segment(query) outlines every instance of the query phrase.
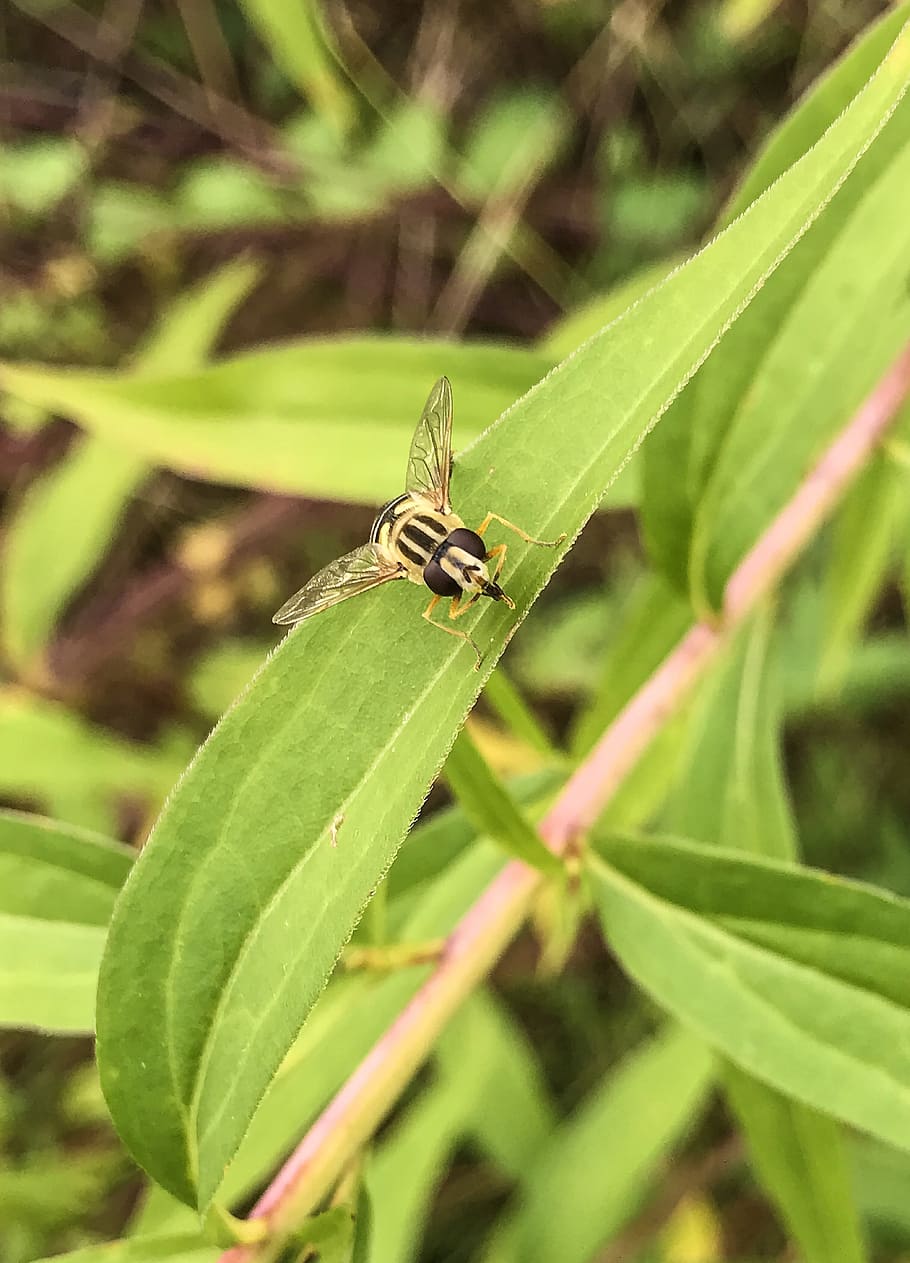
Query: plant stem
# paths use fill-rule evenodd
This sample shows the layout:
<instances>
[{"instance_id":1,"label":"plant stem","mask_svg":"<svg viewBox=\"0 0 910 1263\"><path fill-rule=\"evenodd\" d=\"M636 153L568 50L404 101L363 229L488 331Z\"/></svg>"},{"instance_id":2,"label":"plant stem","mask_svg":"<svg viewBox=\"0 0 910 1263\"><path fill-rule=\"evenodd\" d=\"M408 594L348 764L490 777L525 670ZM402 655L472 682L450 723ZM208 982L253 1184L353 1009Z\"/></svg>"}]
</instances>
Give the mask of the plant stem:
<instances>
[{"instance_id":1,"label":"plant stem","mask_svg":"<svg viewBox=\"0 0 910 1263\"><path fill-rule=\"evenodd\" d=\"M715 623L696 623L628 703L567 783L539 829L544 840L556 853L564 853L594 821L647 747L730 637L794 562L872 454L910 393L910 349L908 345L733 573L726 586L722 612ZM368 1139L429 1052L436 1037L471 990L490 969L523 922L543 878L539 872L513 860L497 876L451 932L435 970L322 1113L254 1207L250 1217L267 1220L270 1240L264 1247L238 1245L225 1253L219 1263L244 1263L263 1258L321 1202L352 1157Z\"/></svg>"}]
</instances>

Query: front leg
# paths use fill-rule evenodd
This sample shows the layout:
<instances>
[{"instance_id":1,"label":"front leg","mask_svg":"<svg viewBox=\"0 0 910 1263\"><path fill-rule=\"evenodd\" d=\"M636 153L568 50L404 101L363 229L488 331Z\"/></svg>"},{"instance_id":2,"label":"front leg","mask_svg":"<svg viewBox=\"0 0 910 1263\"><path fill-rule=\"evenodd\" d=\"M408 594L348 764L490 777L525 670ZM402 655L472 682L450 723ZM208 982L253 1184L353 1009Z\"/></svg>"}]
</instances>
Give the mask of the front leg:
<instances>
[{"instance_id":1,"label":"front leg","mask_svg":"<svg viewBox=\"0 0 910 1263\"><path fill-rule=\"evenodd\" d=\"M563 533L554 541L541 541L530 536L519 527L497 514L490 511L476 531L478 535L483 536L490 523L495 520L514 532L527 542L540 546L555 547L565 540L567 534Z\"/></svg>"},{"instance_id":2,"label":"front leg","mask_svg":"<svg viewBox=\"0 0 910 1263\"><path fill-rule=\"evenodd\" d=\"M468 642L474 650L476 655L475 670L479 670L483 657L473 638L468 634L454 628L450 628L436 622L432 618L432 614L441 599L439 595L434 595L421 616L433 626L447 633L455 636ZM450 612L450 618L457 617L459 597L455 597Z\"/></svg>"}]
</instances>

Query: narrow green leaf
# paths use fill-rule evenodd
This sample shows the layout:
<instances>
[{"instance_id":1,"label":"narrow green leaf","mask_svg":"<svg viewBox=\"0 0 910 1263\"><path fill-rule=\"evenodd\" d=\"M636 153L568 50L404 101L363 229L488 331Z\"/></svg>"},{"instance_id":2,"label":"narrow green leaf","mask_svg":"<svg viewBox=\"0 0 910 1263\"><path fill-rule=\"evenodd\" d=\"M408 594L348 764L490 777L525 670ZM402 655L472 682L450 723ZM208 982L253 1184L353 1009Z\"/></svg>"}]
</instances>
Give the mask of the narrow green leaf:
<instances>
[{"instance_id":1,"label":"narrow green leaf","mask_svg":"<svg viewBox=\"0 0 910 1263\"><path fill-rule=\"evenodd\" d=\"M837 1122L774 1091L728 1062L720 1073L725 1091L747 1134L752 1161L762 1182L780 1208L799 1245L804 1263L864 1263L867 1258L858 1223L843 1137Z\"/></svg>"},{"instance_id":2,"label":"narrow green leaf","mask_svg":"<svg viewBox=\"0 0 910 1263\"><path fill-rule=\"evenodd\" d=\"M5 141L0 148L0 180L5 212L9 206L26 215L37 217L48 214L58 202L72 190L86 173L87 157L85 147L76 138L47 136L15 144Z\"/></svg>"},{"instance_id":3,"label":"narrow green leaf","mask_svg":"<svg viewBox=\"0 0 910 1263\"><path fill-rule=\"evenodd\" d=\"M681 1138L705 1102L713 1076L713 1060L702 1042L684 1031L670 1029L637 1050L589 1096L554 1133L525 1176L519 1205L505 1216L484 1259L489 1263L586 1263L638 1208L662 1159Z\"/></svg>"},{"instance_id":4,"label":"narrow green leaf","mask_svg":"<svg viewBox=\"0 0 910 1263\"><path fill-rule=\"evenodd\" d=\"M910 1240L910 1203L906 1195L910 1180L910 1155L858 1136L852 1143L851 1162L855 1194L867 1222L876 1228L890 1230L903 1242Z\"/></svg>"},{"instance_id":5,"label":"narrow green leaf","mask_svg":"<svg viewBox=\"0 0 910 1263\"><path fill-rule=\"evenodd\" d=\"M910 904L868 888L804 870L687 843L637 842L614 838L600 846L609 863L597 865L593 884L608 939L628 972L665 1008L693 1028L740 1067L785 1094L904 1148L910 1143L910 990ZM767 928L768 947L756 947L740 923Z\"/></svg>"},{"instance_id":6,"label":"narrow green leaf","mask_svg":"<svg viewBox=\"0 0 910 1263\"><path fill-rule=\"evenodd\" d=\"M467 851L477 836L474 826L459 806L437 812L408 835L387 878L391 915L396 926L400 923L403 908L407 916L424 897L424 893L437 878L446 871L457 855ZM531 810L539 808L566 779L566 771L559 767L551 767L516 778L508 784L509 792L522 807Z\"/></svg>"},{"instance_id":7,"label":"narrow green leaf","mask_svg":"<svg viewBox=\"0 0 910 1263\"><path fill-rule=\"evenodd\" d=\"M90 1032L94 1025L94 1002L101 951L116 896L132 865L131 850L100 836L55 821L12 811L0 811L0 1026L27 1027L56 1032Z\"/></svg>"},{"instance_id":8,"label":"narrow green leaf","mask_svg":"<svg viewBox=\"0 0 910 1263\"><path fill-rule=\"evenodd\" d=\"M294 1248L300 1252L295 1256L303 1263L307 1263L312 1256L310 1251L315 1249L320 1263L352 1263L354 1240L354 1217L352 1208L347 1205L337 1205L307 1220L296 1235Z\"/></svg>"},{"instance_id":9,"label":"narrow green leaf","mask_svg":"<svg viewBox=\"0 0 910 1263\"><path fill-rule=\"evenodd\" d=\"M817 687L822 695L836 694L849 668L850 660L861 637L866 619L884 583L893 556L896 539L908 518L908 491L910 487L910 472L895 465L884 456L879 456L869 467L848 495L834 525L824 581L823 641L818 669Z\"/></svg>"},{"instance_id":10,"label":"narrow green leaf","mask_svg":"<svg viewBox=\"0 0 910 1263\"><path fill-rule=\"evenodd\" d=\"M455 734L507 641L556 566L561 553L511 542L504 580L519 612L486 607L471 628L488 652L483 671L471 670L470 649L420 623L414 591L396 583L302 625L285 640L212 735L170 799L115 912L100 984L98 1053L104 1091L115 1122L135 1156L163 1185L185 1200L207 1205L274 1071L292 1042L447 753ZM907 44L900 45L867 88L817 146L723 235L539 384L457 461L453 500L470 523L491 507L547 539L565 530L574 539L629 453L842 180L907 85ZM376 670L375 647L382 647L382 670Z\"/></svg>"},{"instance_id":11,"label":"narrow green leaf","mask_svg":"<svg viewBox=\"0 0 910 1263\"><path fill-rule=\"evenodd\" d=\"M700 841L785 859L796 857L796 842L792 813L783 778L780 744L780 709L777 671L770 645L773 623L773 608L765 607L740 634L720 670L714 674L697 705L685 754L680 764L675 787L662 818L663 830Z\"/></svg>"},{"instance_id":12,"label":"narrow green leaf","mask_svg":"<svg viewBox=\"0 0 910 1263\"><path fill-rule=\"evenodd\" d=\"M466 729L461 729L445 764L444 775L460 805L477 831L493 838L511 855L554 877L561 877L564 872L563 864L545 844L508 791L495 777Z\"/></svg>"},{"instance_id":13,"label":"narrow green leaf","mask_svg":"<svg viewBox=\"0 0 910 1263\"><path fill-rule=\"evenodd\" d=\"M692 617L688 604L677 596L659 575L645 574L638 580L626 599L610 640L604 671L595 694L576 722L571 741L573 753L579 757L587 752L641 685L680 639L691 623Z\"/></svg>"},{"instance_id":14,"label":"narrow green leaf","mask_svg":"<svg viewBox=\"0 0 910 1263\"><path fill-rule=\"evenodd\" d=\"M840 425L888 360L886 343L899 339L903 320L901 296L878 312L869 329L882 335L870 341L871 360L842 354L837 345L838 325L855 321L853 340L868 343L860 295L867 293L882 256L891 248L900 251L901 219L880 200L879 213L888 225L885 239L867 236L855 213L906 144L909 109L902 108L881 132L835 198L712 359L672 408L654 441L645 450L643 518L650 553L670 581L683 592L691 587L697 601L715 600L717 583L729 564L718 566L709 586L704 579L705 557L714 542L731 557L753 540L768 516L774 496L789 496L792 476L802 477L806 464ZM754 176L728 210L727 221L739 214L836 121L858 86L872 71L910 12L906 4L883 24L882 35L856 45L838 71L811 91L758 159ZM733 490L722 479L711 509L702 504L719 459L723 458L729 482L737 478L737 460L746 460L734 510ZM782 418L795 403L794 382L813 396L803 404L799 426ZM722 502L724 514L739 513L730 547L724 537L729 522L716 520ZM689 568L697 515L701 519L698 563ZM841 268L851 278L850 293L838 286ZM737 451L732 454L727 436L738 431ZM822 278L813 278L826 265L828 293ZM852 228L852 240L842 238Z\"/></svg>"},{"instance_id":15,"label":"narrow green leaf","mask_svg":"<svg viewBox=\"0 0 910 1263\"><path fill-rule=\"evenodd\" d=\"M108 546L127 501L149 472L143 458L90 437L82 439L61 463L32 484L7 527L0 579L0 613L5 648L14 662L23 665L38 654L46 644L67 601L91 573Z\"/></svg>"},{"instance_id":16,"label":"narrow green leaf","mask_svg":"<svg viewBox=\"0 0 910 1263\"><path fill-rule=\"evenodd\" d=\"M14 811L0 810L0 912L46 920L75 922L103 927L107 925L116 896L132 865L133 853L129 848L106 838L57 821Z\"/></svg>"},{"instance_id":17,"label":"narrow green leaf","mask_svg":"<svg viewBox=\"0 0 910 1263\"><path fill-rule=\"evenodd\" d=\"M555 361L572 353L589 338L598 334L644 295L666 278L672 271L684 261L682 256L674 256L644 267L606 293L588 300L554 323L539 344L540 349L553 356Z\"/></svg>"},{"instance_id":18,"label":"narrow green leaf","mask_svg":"<svg viewBox=\"0 0 910 1263\"><path fill-rule=\"evenodd\" d=\"M910 337L910 298L900 266L910 250L910 221L902 205L910 181L910 103L904 102L830 209L844 225L793 299L787 311L776 311L777 324L756 376L734 410L698 505L693 528L690 579L696 604L718 608L726 580L763 529L792 494L806 472L874 386ZM717 414L737 399L724 380ZM751 313L750 325L769 313L769 297L761 311ZM711 373L703 382L698 402L703 405ZM832 232L827 217L819 225L820 232ZM808 255L795 261L803 267L813 244L807 237ZM862 355L852 351L860 343Z\"/></svg>"},{"instance_id":19,"label":"narrow green leaf","mask_svg":"<svg viewBox=\"0 0 910 1263\"><path fill-rule=\"evenodd\" d=\"M204 1240L200 1233L186 1233L132 1238L90 1246L40 1261L40 1263L215 1263L222 1251Z\"/></svg>"},{"instance_id":20,"label":"narrow green leaf","mask_svg":"<svg viewBox=\"0 0 910 1263\"><path fill-rule=\"evenodd\" d=\"M524 1034L502 1003L488 990L481 990L471 997L440 1041L437 1054L440 1069L455 1077L460 1067L469 1066L483 1077L480 1088L462 1119L464 1129L503 1171L520 1181L554 1128L556 1120L542 1071Z\"/></svg>"},{"instance_id":21,"label":"narrow green leaf","mask_svg":"<svg viewBox=\"0 0 910 1263\"><path fill-rule=\"evenodd\" d=\"M270 646L264 641L225 639L212 647L192 668L188 682L189 694L193 704L200 713L213 718L222 714L250 682L267 653Z\"/></svg>"},{"instance_id":22,"label":"narrow green leaf","mask_svg":"<svg viewBox=\"0 0 910 1263\"><path fill-rule=\"evenodd\" d=\"M242 6L249 20L260 32L277 64L283 69L311 102L326 124L339 132L345 133L355 120L355 105L351 88L329 49L317 0L242 0Z\"/></svg>"},{"instance_id":23,"label":"narrow green leaf","mask_svg":"<svg viewBox=\"0 0 910 1263\"><path fill-rule=\"evenodd\" d=\"M485 700L514 735L542 754L551 755L555 752L553 745L518 688L500 665L489 678L485 686L483 695Z\"/></svg>"},{"instance_id":24,"label":"narrow green leaf","mask_svg":"<svg viewBox=\"0 0 910 1263\"><path fill-rule=\"evenodd\" d=\"M101 797L122 791L163 795L183 767L181 755L137 745L90 724L61 705L21 692L0 689L0 791L10 796L52 800L58 795L77 795Z\"/></svg>"},{"instance_id":25,"label":"narrow green leaf","mask_svg":"<svg viewBox=\"0 0 910 1263\"><path fill-rule=\"evenodd\" d=\"M728 222L740 214L812 146L837 119L847 104L859 92L888 52L910 15L910 5L904 0L866 28L843 55L813 84L797 105L772 132L733 196L725 214Z\"/></svg>"},{"instance_id":26,"label":"narrow green leaf","mask_svg":"<svg viewBox=\"0 0 910 1263\"><path fill-rule=\"evenodd\" d=\"M444 370L455 383L456 446L463 446L553 365L548 355L516 347L375 336L303 341L243 354L198 372L154 378L5 365L0 368L0 383L17 397L53 408L95 433L153 462L197 478L373 505L400 493L409 443L430 383Z\"/></svg>"},{"instance_id":27,"label":"narrow green leaf","mask_svg":"<svg viewBox=\"0 0 910 1263\"><path fill-rule=\"evenodd\" d=\"M781 767L779 685L772 643L775 610L767 603L738 637L722 669L714 675L693 726L692 739L680 772L678 789L665 814L663 826L724 847L791 861L798 855L795 831ZM864 1259L856 1209L851 1199L841 1130L833 1120L783 1096L726 1061L721 1075L746 1135L759 1178L782 1213L783 1220L803 1250L807 1263L828 1263L831 1241L844 1241L844 1261ZM719 923L755 943L766 925L721 915ZM790 927L774 927L774 943L764 942L806 962L806 951L796 952Z\"/></svg>"},{"instance_id":28,"label":"narrow green leaf","mask_svg":"<svg viewBox=\"0 0 910 1263\"><path fill-rule=\"evenodd\" d=\"M93 1028L98 969L105 938L105 929L96 926L73 924L63 921L47 921L0 913L0 1026L33 1029L50 1032L90 1033Z\"/></svg>"},{"instance_id":29,"label":"narrow green leaf","mask_svg":"<svg viewBox=\"0 0 910 1263\"><path fill-rule=\"evenodd\" d=\"M91 574L106 551L129 499L150 473L143 455L89 435L84 437L59 464L32 484L6 528L0 579L0 624L6 649L15 662L23 666L44 648L66 603ZM181 297L169 308L137 359L137 369L142 372L190 370L204 360L228 316L255 282L259 269L248 262L226 266Z\"/></svg>"},{"instance_id":30,"label":"narrow green leaf","mask_svg":"<svg viewBox=\"0 0 910 1263\"><path fill-rule=\"evenodd\" d=\"M469 1112L483 1078L483 1067L477 1067L474 1074L464 1061L455 1077L445 1076L425 1090L396 1122L370 1162L366 1182L373 1208L369 1257L372 1263L407 1263L415 1258L434 1191L443 1174L447 1160L458 1139L465 1114Z\"/></svg>"},{"instance_id":31,"label":"narrow green leaf","mask_svg":"<svg viewBox=\"0 0 910 1263\"><path fill-rule=\"evenodd\" d=\"M252 259L241 259L224 265L173 299L145 340L134 361L134 371L149 376L192 370L202 365L210 357L226 323L247 297L262 275L262 266Z\"/></svg>"}]
</instances>

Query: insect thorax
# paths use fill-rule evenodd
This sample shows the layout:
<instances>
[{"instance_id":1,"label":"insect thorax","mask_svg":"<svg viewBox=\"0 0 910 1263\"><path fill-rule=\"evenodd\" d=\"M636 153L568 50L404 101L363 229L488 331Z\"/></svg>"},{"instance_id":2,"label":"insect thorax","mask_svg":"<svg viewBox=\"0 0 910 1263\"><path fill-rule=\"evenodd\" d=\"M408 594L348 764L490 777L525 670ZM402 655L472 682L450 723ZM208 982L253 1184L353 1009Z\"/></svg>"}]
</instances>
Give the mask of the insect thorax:
<instances>
[{"instance_id":1,"label":"insect thorax","mask_svg":"<svg viewBox=\"0 0 910 1263\"><path fill-rule=\"evenodd\" d=\"M422 496L412 493L405 493L389 503L379 512L371 530L370 540L403 566L412 580L417 583L423 582L423 571L453 531L463 527L462 521L455 513L445 513L435 508Z\"/></svg>"}]
</instances>

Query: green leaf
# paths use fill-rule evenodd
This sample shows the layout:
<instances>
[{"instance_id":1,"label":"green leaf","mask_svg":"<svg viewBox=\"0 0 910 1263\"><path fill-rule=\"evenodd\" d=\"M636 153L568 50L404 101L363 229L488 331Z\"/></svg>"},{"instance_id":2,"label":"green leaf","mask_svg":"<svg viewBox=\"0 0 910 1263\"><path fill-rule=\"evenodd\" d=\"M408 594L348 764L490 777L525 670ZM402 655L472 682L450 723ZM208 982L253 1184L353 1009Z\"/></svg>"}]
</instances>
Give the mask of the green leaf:
<instances>
[{"instance_id":1,"label":"green leaf","mask_svg":"<svg viewBox=\"0 0 910 1263\"><path fill-rule=\"evenodd\" d=\"M0 369L0 382L16 396L54 408L94 432L152 461L197 478L372 504L400 493L408 448L429 384L444 369L455 381L456 443L461 447L552 366L550 358L522 348L376 336L300 342L245 354L196 373L155 379L7 366Z\"/></svg>"},{"instance_id":2,"label":"green leaf","mask_svg":"<svg viewBox=\"0 0 910 1263\"><path fill-rule=\"evenodd\" d=\"M402 916L410 916L421 905L434 881L447 870L457 856L468 851L476 838L476 831L460 806L436 812L427 822L421 824L408 835L386 880L393 928L401 938ZM509 781L509 792L521 806L530 811L538 810L566 780L566 769L557 766L544 768Z\"/></svg>"},{"instance_id":3,"label":"green leaf","mask_svg":"<svg viewBox=\"0 0 910 1263\"><path fill-rule=\"evenodd\" d=\"M747 1135L752 1162L762 1183L781 1210L798 1243L804 1263L864 1263L867 1256L860 1233L851 1184L851 1177L841 1130L833 1120L775 1092L727 1062L722 1074L723 1087Z\"/></svg>"},{"instance_id":4,"label":"green leaf","mask_svg":"<svg viewBox=\"0 0 910 1263\"><path fill-rule=\"evenodd\" d=\"M445 764L444 775L463 810L478 832L492 837L511 855L549 875L560 878L564 875L564 865L546 845L505 787L493 774L466 729L461 729Z\"/></svg>"},{"instance_id":5,"label":"green leaf","mask_svg":"<svg viewBox=\"0 0 910 1263\"><path fill-rule=\"evenodd\" d=\"M520 691L503 668L499 667L489 678L484 689L484 699L512 734L543 755L554 756L554 747L533 711L528 705Z\"/></svg>"},{"instance_id":6,"label":"green leaf","mask_svg":"<svg viewBox=\"0 0 910 1263\"><path fill-rule=\"evenodd\" d=\"M310 1247L295 1256L303 1263L307 1263L312 1256L310 1251L315 1248L320 1263L352 1263L354 1242L354 1214L350 1205L336 1205L306 1221L295 1236L295 1248Z\"/></svg>"},{"instance_id":7,"label":"green leaf","mask_svg":"<svg viewBox=\"0 0 910 1263\"><path fill-rule=\"evenodd\" d=\"M362 156L362 174L386 196L405 193L424 187L431 182L431 173L444 165L446 145L443 120L431 104L404 98L390 112L380 128L375 139Z\"/></svg>"},{"instance_id":8,"label":"green leaf","mask_svg":"<svg viewBox=\"0 0 910 1263\"><path fill-rule=\"evenodd\" d=\"M555 1112L549 1099L543 1073L523 1032L506 1008L489 990L480 990L471 997L440 1041L437 1055L440 1067L454 1077L460 1067L483 1068L480 1089L462 1119L464 1129L501 1169L517 1180L521 1180L534 1157L542 1148L556 1123Z\"/></svg>"},{"instance_id":9,"label":"green leaf","mask_svg":"<svg viewBox=\"0 0 910 1263\"><path fill-rule=\"evenodd\" d=\"M902 1244L910 1239L910 1205L906 1195L910 1174L910 1158L907 1154L863 1138L856 1138L852 1145L853 1185L865 1219L876 1227L896 1232Z\"/></svg>"},{"instance_id":10,"label":"green leaf","mask_svg":"<svg viewBox=\"0 0 910 1263\"><path fill-rule=\"evenodd\" d=\"M286 638L212 735L170 799L115 911L100 985L98 1055L105 1095L118 1128L135 1156L163 1185L183 1199L207 1205L270 1079L315 1001L364 906L390 862L496 658L559 561L559 552L511 542L505 581L518 612L484 608L471 629L488 653L483 671L471 670L470 649L420 623L415 592L397 583L304 624ZM906 85L905 45L901 45L865 91L811 153L705 251L547 377L458 460L455 470L453 500L470 523L491 507L546 538L563 531L576 536L621 464L843 177Z\"/></svg>"},{"instance_id":11,"label":"green leaf","mask_svg":"<svg viewBox=\"0 0 910 1263\"><path fill-rule=\"evenodd\" d=\"M218 1199L229 1206L245 1198L261 1184L387 1028L427 976L428 967L417 967L382 976L359 975L336 978L320 999L273 1080L220 1187ZM487 841L477 841L458 858L449 857L445 869L424 881L402 917L395 917L398 942L421 942L446 936L504 863L499 849ZM173 1231L194 1225L197 1215L155 1187L133 1225L133 1232ZM434 849L440 835L436 816L431 823L418 827L406 845L401 858L419 842L421 849ZM521 1097L521 1084L527 1076L517 1065L515 1093ZM534 1115L530 1115L526 1128L532 1132ZM461 812L439 813L452 819ZM477 1018L470 1030L477 1030Z\"/></svg>"},{"instance_id":12,"label":"green leaf","mask_svg":"<svg viewBox=\"0 0 910 1263\"><path fill-rule=\"evenodd\" d=\"M904 1148L910 1139L910 904L872 889L814 872L687 843L612 839L599 846L608 863L595 867L594 888L608 940L627 971L667 1010L690 1026L740 1067L785 1094Z\"/></svg>"},{"instance_id":13,"label":"green leaf","mask_svg":"<svg viewBox=\"0 0 910 1263\"><path fill-rule=\"evenodd\" d=\"M664 827L711 843L790 861L798 855L795 831L781 767L779 687L772 645L774 610L767 604L740 634L721 670L714 675L692 727L692 738L678 778L678 788L663 818ZM844 1261L864 1259L855 1207L851 1199L841 1130L833 1120L783 1096L725 1061L722 1078L745 1132L756 1170L804 1252L807 1263L827 1263L832 1241L842 1241ZM748 923L725 916L722 924L749 937ZM776 936L785 952L787 931Z\"/></svg>"},{"instance_id":14,"label":"green leaf","mask_svg":"<svg viewBox=\"0 0 910 1263\"><path fill-rule=\"evenodd\" d=\"M205 159L197 159L185 172L175 192L173 216L182 228L204 229L242 227L252 224L282 223L287 217L287 209L279 188L259 169L228 156L215 156Z\"/></svg>"},{"instance_id":15,"label":"green leaf","mask_svg":"<svg viewBox=\"0 0 910 1263\"><path fill-rule=\"evenodd\" d=\"M588 752L603 732L690 626L692 618L688 605L675 594L659 575L645 574L638 579L625 601L610 641L605 667L595 695L576 721L571 741L573 753L579 757Z\"/></svg>"},{"instance_id":16,"label":"green leaf","mask_svg":"<svg viewBox=\"0 0 910 1263\"><path fill-rule=\"evenodd\" d=\"M671 582L684 592L691 586L697 601L716 600L719 578L755 537L770 512L791 493L793 477L801 477L808 462L846 418L888 361L887 347L903 337L905 294L885 302L869 329L869 360L862 297L874 288L875 271L891 248L898 252L903 227L897 206L887 206L887 190L876 185L906 144L908 109L901 109L883 131L827 209L716 354L675 404L644 454L643 526L650 554ZM906 4L852 50L844 64L810 93L772 139L727 215L728 222L740 213L835 123L856 89L873 71L910 12ZM864 356L843 355L837 342L853 320L853 341L863 342ZM878 214L885 238L864 235L870 228L854 211ZM797 403L796 387L815 393L795 425L790 411ZM724 551L723 564L713 562L710 584L703 573L713 547ZM708 506L703 501L720 459L726 472L717 475ZM729 519L720 522L719 512L737 517L730 541L725 539ZM689 565L699 515L699 559Z\"/></svg>"},{"instance_id":17,"label":"green leaf","mask_svg":"<svg viewBox=\"0 0 910 1263\"><path fill-rule=\"evenodd\" d=\"M799 292L792 294L786 311L777 304L781 294L765 294L737 332L742 341L751 330L750 355L754 356L760 324L774 310L774 325L758 369L743 394L743 382L723 380L714 398L704 398L712 380L710 371L703 381L698 403L721 414L734 406L696 511L691 545L690 580L696 605L719 608L725 582L759 534L791 496L808 469L860 405L910 337L910 298L900 266L910 250L910 216L904 214L903 198L910 183L910 102L904 102L805 244L803 254L784 266L779 289L799 278ZM819 234L831 241L822 260L815 256ZM807 260L815 264L810 276L803 271Z\"/></svg>"},{"instance_id":18,"label":"green leaf","mask_svg":"<svg viewBox=\"0 0 910 1263\"><path fill-rule=\"evenodd\" d=\"M195 708L204 715L214 717L220 715L243 690L250 681L266 656L269 648L265 642L236 639L224 639L209 651L193 666L188 683L189 694Z\"/></svg>"},{"instance_id":19,"label":"green leaf","mask_svg":"<svg viewBox=\"0 0 910 1263\"><path fill-rule=\"evenodd\" d=\"M667 277L684 259L680 256L674 256L642 268L607 293L588 300L554 323L538 345L557 360L571 353L590 337L594 336L620 316L630 306Z\"/></svg>"},{"instance_id":20,"label":"green leaf","mask_svg":"<svg viewBox=\"0 0 910 1263\"><path fill-rule=\"evenodd\" d=\"M780 742L780 702L777 666L771 650L773 610L766 606L740 634L720 670L715 672L699 700L675 786L662 819L663 830L689 838L786 860L796 856L795 826L783 776Z\"/></svg>"},{"instance_id":21,"label":"green leaf","mask_svg":"<svg viewBox=\"0 0 910 1263\"><path fill-rule=\"evenodd\" d=\"M893 559L895 541L908 518L907 499L910 477L909 472L880 455L868 468L847 496L834 525L824 581L823 640L818 668L818 690L824 696L838 693L873 605L880 593Z\"/></svg>"},{"instance_id":22,"label":"green leaf","mask_svg":"<svg viewBox=\"0 0 910 1263\"><path fill-rule=\"evenodd\" d=\"M372 1206L372 1218L369 1257L373 1263L406 1263L415 1258L433 1194L444 1171L446 1162L458 1139L465 1114L471 1109L483 1079L483 1074L462 1061L458 1074L445 1076L430 1085L394 1124L370 1162L366 1182Z\"/></svg>"},{"instance_id":23,"label":"green leaf","mask_svg":"<svg viewBox=\"0 0 910 1263\"><path fill-rule=\"evenodd\" d=\"M572 592L562 600L548 602L546 606L538 606L530 613L527 631L510 655L509 664L522 685L539 698L557 699L563 703L590 696L599 673L600 661L606 654L620 598L613 583L606 587Z\"/></svg>"},{"instance_id":24,"label":"green leaf","mask_svg":"<svg viewBox=\"0 0 910 1263\"><path fill-rule=\"evenodd\" d=\"M128 500L149 472L143 458L87 437L56 466L32 484L7 528L0 579L0 612L5 647L13 661L25 666L45 646L68 599L89 576L107 548Z\"/></svg>"},{"instance_id":25,"label":"green leaf","mask_svg":"<svg viewBox=\"0 0 910 1263\"><path fill-rule=\"evenodd\" d=\"M40 1263L215 1263L221 1253L220 1249L211 1245L197 1232L155 1236L146 1238L136 1237L87 1247L40 1261Z\"/></svg>"},{"instance_id":26,"label":"green leaf","mask_svg":"<svg viewBox=\"0 0 910 1263\"><path fill-rule=\"evenodd\" d=\"M0 582L0 619L5 647L13 661L23 666L44 648L66 603L91 574L106 551L129 499L149 473L145 459L139 454L87 435L59 464L32 484L6 528ZM259 273L251 263L230 264L175 300L137 358L137 368L145 372L194 368L209 352L227 317L248 291Z\"/></svg>"},{"instance_id":27,"label":"green leaf","mask_svg":"<svg viewBox=\"0 0 910 1263\"><path fill-rule=\"evenodd\" d=\"M677 1143L704 1104L713 1076L713 1060L702 1042L682 1030L670 1029L633 1053L578 1108L555 1132L526 1173L519 1206L506 1214L484 1259L489 1263L586 1263L633 1214L646 1192L664 1156Z\"/></svg>"},{"instance_id":28,"label":"green leaf","mask_svg":"<svg viewBox=\"0 0 910 1263\"><path fill-rule=\"evenodd\" d=\"M355 103L351 89L331 51L317 0L242 0L242 7L252 25L258 29L276 62L299 88L320 114L325 125L337 132L347 132L355 119Z\"/></svg>"},{"instance_id":29,"label":"green leaf","mask_svg":"<svg viewBox=\"0 0 910 1263\"><path fill-rule=\"evenodd\" d=\"M47 921L0 913L0 1026L34 1029L51 1032L91 1032L93 1028L98 969L105 938L105 930L96 926L72 924L64 921Z\"/></svg>"},{"instance_id":30,"label":"green leaf","mask_svg":"<svg viewBox=\"0 0 910 1263\"><path fill-rule=\"evenodd\" d=\"M132 743L90 724L61 705L9 689L0 691L0 790L8 796L53 801L60 797L102 798L120 792L163 796L183 767L180 755Z\"/></svg>"},{"instance_id":31,"label":"green leaf","mask_svg":"<svg viewBox=\"0 0 910 1263\"><path fill-rule=\"evenodd\" d=\"M132 866L131 850L96 834L23 813L0 810L0 1025L63 1032L90 1032L93 1028L97 973L107 926L117 893Z\"/></svg>"},{"instance_id":32,"label":"green leaf","mask_svg":"<svg viewBox=\"0 0 910 1263\"><path fill-rule=\"evenodd\" d=\"M14 811L0 810L0 912L45 920L77 922L104 928L108 923L116 895L132 866L132 849L103 837L53 820Z\"/></svg>"},{"instance_id":33,"label":"green leaf","mask_svg":"<svg viewBox=\"0 0 910 1263\"><path fill-rule=\"evenodd\" d=\"M135 357L134 369L146 377L195 369L203 364L212 353L225 325L248 296L263 274L260 264L252 260L241 259L222 266L174 298L161 316Z\"/></svg>"},{"instance_id":34,"label":"green leaf","mask_svg":"<svg viewBox=\"0 0 910 1263\"><path fill-rule=\"evenodd\" d=\"M725 221L730 222L771 186L778 178L812 146L837 119L846 105L865 85L887 53L910 15L910 5L905 0L864 30L847 52L814 83L798 104L773 131L735 193L725 213Z\"/></svg>"}]
</instances>

